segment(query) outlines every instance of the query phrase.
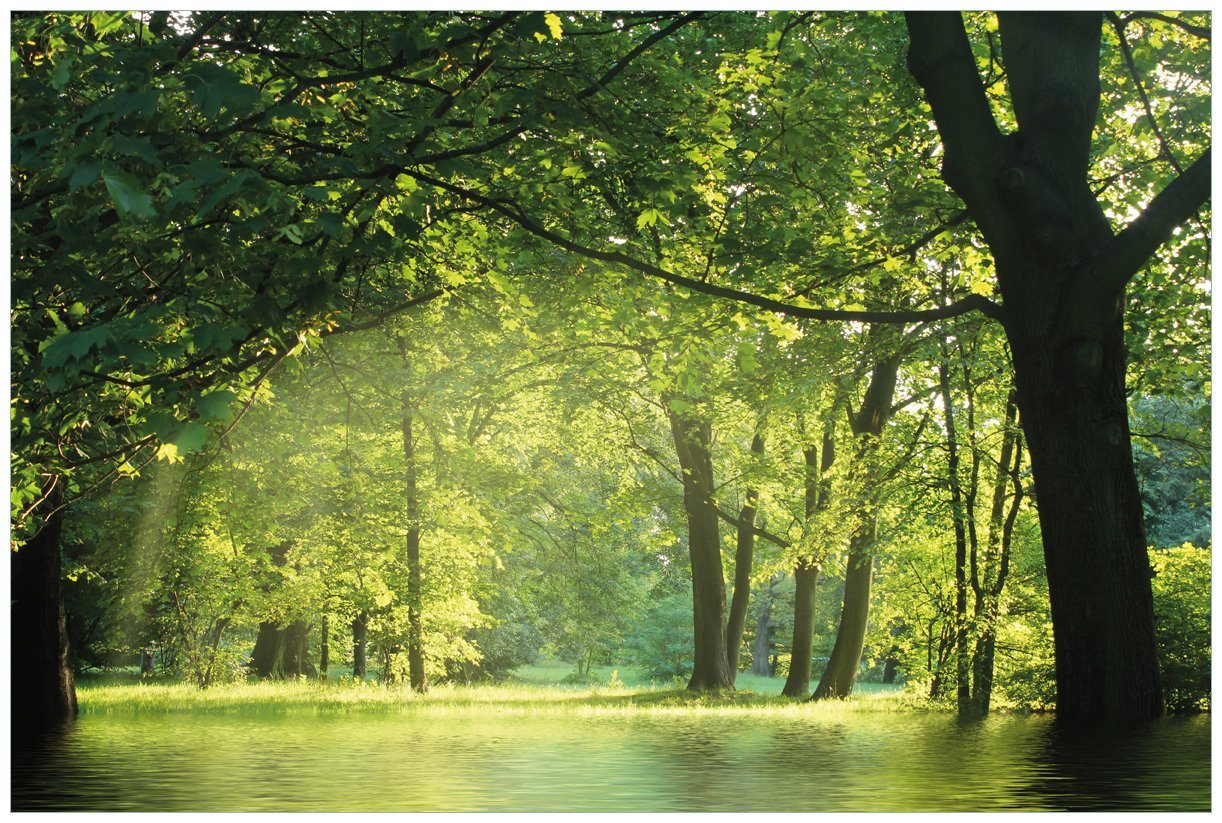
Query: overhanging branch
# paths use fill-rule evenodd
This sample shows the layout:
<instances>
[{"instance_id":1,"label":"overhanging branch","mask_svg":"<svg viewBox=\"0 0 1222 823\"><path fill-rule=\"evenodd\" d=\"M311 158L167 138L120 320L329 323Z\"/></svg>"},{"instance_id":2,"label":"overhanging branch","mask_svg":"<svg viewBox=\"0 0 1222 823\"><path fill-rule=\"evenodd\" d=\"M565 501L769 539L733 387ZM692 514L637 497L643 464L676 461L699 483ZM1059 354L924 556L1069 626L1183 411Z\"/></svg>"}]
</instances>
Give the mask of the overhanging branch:
<instances>
[{"instance_id":1,"label":"overhanging branch","mask_svg":"<svg viewBox=\"0 0 1222 823\"><path fill-rule=\"evenodd\" d=\"M605 251L586 246L547 228L518 209L473 190L431 176L415 169L407 168L404 173L418 180L477 203L509 219L532 234L564 249L591 259L625 267L691 291L747 304L763 309L798 318L829 321L853 321L869 323L914 323L949 318L977 310L994 319L1000 319L1001 307L981 295L972 294L949 305L935 308L892 311L826 309L793 305L783 301L683 276L617 251Z\"/></svg>"}]
</instances>

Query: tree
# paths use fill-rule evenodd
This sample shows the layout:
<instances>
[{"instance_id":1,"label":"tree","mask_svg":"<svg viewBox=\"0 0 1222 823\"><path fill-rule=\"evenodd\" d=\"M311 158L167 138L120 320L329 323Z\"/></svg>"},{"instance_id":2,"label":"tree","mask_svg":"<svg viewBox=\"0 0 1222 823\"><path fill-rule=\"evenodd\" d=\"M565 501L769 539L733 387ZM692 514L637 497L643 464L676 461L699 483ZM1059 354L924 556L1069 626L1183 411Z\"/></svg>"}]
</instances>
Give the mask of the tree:
<instances>
[{"instance_id":1,"label":"tree","mask_svg":"<svg viewBox=\"0 0 1222 823\"><path fill-rule=\"evenodd\" d=\"M1003 135L990 109L961 17L952 13L910 13L909 66L927 97L945 147L943 177L964 201L993 254L999 292L1005 301L1002 319L1014 358L1016 397L1030 454L1044 542L1055 632L1059 717L1081 721L1158 716L1163 711L1142 511L1133 466L1125 394L1124 289L1149 258L1210 196L1208 148L1118 233L1114 233L1089 183L1092 135L1099 110L1101 14L1001 13L999 31L1016 130Z\"/></svg>"}]
</instances>

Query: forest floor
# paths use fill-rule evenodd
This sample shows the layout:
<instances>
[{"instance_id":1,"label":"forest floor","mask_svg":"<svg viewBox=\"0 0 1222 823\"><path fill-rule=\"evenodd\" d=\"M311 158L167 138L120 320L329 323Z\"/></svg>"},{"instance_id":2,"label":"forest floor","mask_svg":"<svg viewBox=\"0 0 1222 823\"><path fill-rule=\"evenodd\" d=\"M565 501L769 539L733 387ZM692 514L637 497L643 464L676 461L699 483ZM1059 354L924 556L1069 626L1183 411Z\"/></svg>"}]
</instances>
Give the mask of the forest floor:
<instances>
[{"instance_id":1,"label":"forest floor","mask_svg":"<svg viewBox=\"0 0 1222 823\"><path fill-rule=\"evenodd\" d=\"M231 683L200 689L192 684L157 678L140 678L128 671L84 676L78 680L78 697L82 713L136 710L157 712L265 710L276 711L395 711L477 714L630 714L640 712L702 712L763 714L836 715L848 713L921 711L929 708L901 687L862 682L849 700L812 703L780 696L783 679L739 674L736 691L700 694L685 692L682 682L652 680L633 667L595 667L589 677L574 683L572 666L563 663L518 668L505 682L482 684L438 684L422 695L399 686L386 686L376 680L357 683L337 670L327 680L255 681Z\"/></svg>"}]
</instances>

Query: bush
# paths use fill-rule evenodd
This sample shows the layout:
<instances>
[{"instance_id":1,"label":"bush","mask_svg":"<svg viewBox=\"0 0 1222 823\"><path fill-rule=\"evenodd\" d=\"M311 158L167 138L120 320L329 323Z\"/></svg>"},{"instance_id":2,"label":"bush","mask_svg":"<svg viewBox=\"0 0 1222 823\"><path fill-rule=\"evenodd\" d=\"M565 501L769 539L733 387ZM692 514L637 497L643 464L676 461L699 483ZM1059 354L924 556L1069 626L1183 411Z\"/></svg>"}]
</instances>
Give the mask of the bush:
<instances>
[{"instance_id":1,"label":"bush","mask_svg":"<svg viewBox=\"0 0 1222 823\"><path fill-rule=\"evenodd\" d=\"M662 678L685 677L692 672L692 597L689 588L654 600L647 609L633 634L631 645L634 661L646 669L649 676Z\"/></svg>"},{"instance_id":2,"label":"bush","mask_svg":"<svg viewBox=\"0 0 1222 823\"><path fill-rule=\"evenodd\" d=\"M1207 710L1210 706L1211 672L1210 592L1211 576L1211 549L1185 544L1177 548L1151 551L1151 563L1155 573L1153 584L1154 606L1164 694L1168 709L1175 711Z\"/></svg>"}]
</instances>

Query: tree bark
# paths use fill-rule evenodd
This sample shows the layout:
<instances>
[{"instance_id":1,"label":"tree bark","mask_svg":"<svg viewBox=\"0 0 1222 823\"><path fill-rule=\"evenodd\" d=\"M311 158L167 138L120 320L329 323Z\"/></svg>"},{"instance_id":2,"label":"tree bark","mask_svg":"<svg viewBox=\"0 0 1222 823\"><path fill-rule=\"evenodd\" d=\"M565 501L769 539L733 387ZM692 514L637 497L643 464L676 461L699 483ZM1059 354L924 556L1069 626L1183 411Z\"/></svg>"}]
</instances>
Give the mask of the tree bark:
<instances>
[{"instance_id":1,"label":"tree bark","mask_svg":"<svg viewBox=\"0 0 1222 823\"><path fill-rule=\"evenodd\" d=\"M693 672L687 687L691 691L732 689L735 681L727 656L725 591L725 581L721 557L718 518L711 501L714 484L710 450L711 426L688 415L668 409L669 421L682 472L684 507L688 522L688 537L693 589L694 653Z\"/></svg>"},{"instance_id":2,"label":"tree bark","mask_svg":"<svg viewBox=\"0 0 1222 823\"><path fill-rule=\"evenodd\" d=\"M330 664L329 621L327 615L323 614L321 621L319 677L325 680L327 677Z\"/></svg>"},{"instance_id":3,"label":"tree bark","mask_svg":"<svg viewBox=\"0 0 1222 823\"><path fill-rule=\"evenodd\" d=\"M1003 321L1013 354L1017 401L1028 446L1043 538L1055 638L1059 718L1073 721L1142 720L1163 714L1143 516L1133 468L1125 396L1125 351L1122 320L1124 286L1164 241L1209 198L1209 150L1154 198L1138 217L1115 236L1087 180L1092 137L1099 101L1100 13L1000 13L1001 44L1018 132L1003 137L992 117L960 14L909 13L909 68L925 92L944 144L943 177L965 202L991 250L1004 303Z\"/></svg>"},{"instance_id":4,"label":"tree bark","mask_svg":"<svg viewBox=\"0 0 1222 823\"><path fill-rule=\"evenodd\" d=\"M852 426L857 441L856 466L865 473L865 481L854 516L856 527L849 546L844 598L835 642L827 666L811 699L844 698L850 694L859 668L867 629L874 560L879 494L878 479L873 469L879 439L890 415L901 356L897 354L884 358L875 365L867 391Z\"/></svg>"},{"instance_id":5,"label":"tree bark","mask_svg":"<svg viewBox=\"0 0 1222 823\"><path fill-rule=\"evenodd\" d=\"M814 617L818 574L819 568L804 561L795 568L795 602L789 672L781 694L788 697L805 697L808 693L812 665Z\"/></svg>"},{"instance_id":6,"label":"tree bark","mask_svg":"<svg viewBox=\"0 0 1222 823\"><path fill-rule=\"evenodd\" d=\"M789 673L781 694L788 697L806 697L809 691L812 662L815 611L818 576L823 558L809 555L798 560L795 570L795 603ZM814 527L813 520L818 512L826 508L830 500L830 482L829 473L835 458L834 427L830 420L823 433L821 459L817 448L811 447L804 449L805 471L805 513L808 529Z\"/></svg>"},{"instance_id":7,"label":"tree bark","mask_svg":"<svg viewBox=\"0 0 1222 823\"><path fill-rule=\"evenodd\" d=\"M729 668L733 676L737 674L739 654L745 629L749 600L750 584L755 538L753 527L756 519L758 502L758 490L751 486L744 493L745 502L740 511L736 546L734 584L727 628L727 655ZM764 441L762 433L757 432L752 439L751 452L753 458L760 458L764 452Z\"/></svg>"},{"instance_id":8,"label":"tree bark","mask_svg":"<svg viewBox=\"0 0 1222 823\"><path fill-rule=\"evenodd\" d=\"M353 646L353 666L352 677L357 680L364 680L367 675L367 613L361 610L354 619L352 624Z\"/></svg>"},{"instance_id":9,"label":"tree bark","mask_svg":"<svg viewBox=\"0 0 1222 823\"><path fill-rule=\"evenodd\" d=\"M422 618L422 573L420 557L420 504L417 486L417 472L413 422L415 411L413 399L405 390L402 396L402 424L403 446L406 469L406 499L408 526L406 545L408 576L408 623L409 627L408 648L409 684L412 691L427 692L428 684L425 669Z\"/></svg>"},{"instance_id":10,"label":"tree bark","mask_svg":"<svg viewBox=\"0 0 1222 823\"><path fill-rule=\"evenodd\" d=\"M68 637L62 590L60 544L63 516L60 490L57 482L46 494L41 510L46 513L46 522L39 532L11 555L11 651L10 662L12 737L13 743L31 741L76 717L77 707L73 673L69 661Z\"/></svg>"},{"instance_id":11,"label":"tree bark","mask_svg":"<svg viewBox=\"0 0 1222 823\"><path fill-rule=\"evenodd\" d=\"M755 633L752 644L752 661L751 674L766 677L773 677L774 671L770 658L770 654L772 647L772 638L776 630L771 618L773 595L773 590L780 578L774 576L769 582L768 587L764 592L755 627Z\"/></svg>"},{"instance_id":12,"label":"tree bark","mask_svg":"<svg viewBox=\"0 0 1222 823\"><path fill-rule=\"evenodd\" d=\"M261 679L284 677L285 673L283 662L285 651L285 638L284 631L277 621L264 621L260 623L255 645L247 665L251 672ZM292 545L291 541L285 541L270 548L268 552L272 567L283 567L287 561L287 554ZM265 592L271 591L273 585L269 582L262 587Z\"/></svg>"}]
</instances>

